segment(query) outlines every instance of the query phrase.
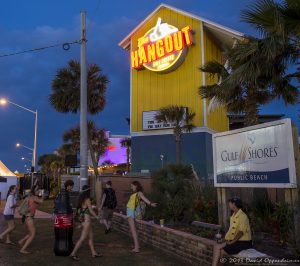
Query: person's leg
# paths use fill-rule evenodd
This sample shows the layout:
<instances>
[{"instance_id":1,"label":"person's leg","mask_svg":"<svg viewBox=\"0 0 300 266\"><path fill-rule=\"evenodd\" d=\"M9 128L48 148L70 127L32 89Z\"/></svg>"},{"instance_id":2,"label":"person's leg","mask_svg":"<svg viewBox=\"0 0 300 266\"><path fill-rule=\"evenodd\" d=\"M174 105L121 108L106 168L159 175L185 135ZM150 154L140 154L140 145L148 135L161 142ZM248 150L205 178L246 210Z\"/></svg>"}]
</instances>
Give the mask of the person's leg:
<instances>
[{"instance_id":1,"label":"person's leg","mask_svg":"<svg viewBox=\"0 0 300 266\"><path fill-rule=\"evenodd\" d=\"M82 229L80 238L77 242L71 254L69 255L72 257L76 257L76 254L79 249L81 246L83 242L87 237L89 233L89 222L86 222L82 223Z\"/></svg>"},{"instance_id":2,"label":"person's leg","mask_svg":"<svg viewBox=\"0 0 300 266\"><path fill-rule=\"evenodd\" d=\"M6 235L6 242L4 242L8 244L12 243L13 245L13 243L10 238L10 236L12 232L15 229L16 225L15 227L15 223L14 219L10 220L8 222L8 227Z\"/></svg>"},{"instance_id":3,"label":"person's leg","mask_svg":"<svg viewBox=\"0 0 300 266\"><path fill-rule=\"evenodd\" d=\"M100 255L95 251L93 239L93 232L92 225L90 225L89 233L88 238L89 236L88 241L88 243L93 257L99 257L102 255Z\"/></svg>"},{"instance_id":4,"label":"person's leg","mask_svg":"<svg viewBox=\"0 0 300 266\"><path fill-rule=\"evenodd\" d=\"M28 254L29 252L26 250L29 245L30 245L34 238L36 234L36 230L33 219L32 217L27 217L26 220L26 224L29 232L29 236L26 240L23 246L20 251L20 252L24 254Z\"/></svg>"},{"instance_id":5,"label":"person's leg","mask_svg":"<svg viewBox=\"0 0 300 266\"><path fill-rule=\"evenodd\" d=\"M15 229L15 224L14 220L9 220L7 221L8 225L7 229L3 232L1 233L0 238L2 241L3 239L6 235L6 243L11 243L10 237L10 233Z\"/></svg>"},{"instance_id":6,"label":"person's leg","mask_svg":"<svg viewBox=\"0 0 300 266\"><path fill-rule=\"evenodd\" d=\"M134 243L134 249L131 251L135 252L139 252L140 246L139 248L139 243L137 234L135 224L134 218L130 217L128 217L128 220L129 226L132 236Z\"/></svg>"},{"instance_id":7,"label":"person's leg","mask_svg":"<svg viewBox=\"0 0 300 266\"><path fill-rule=\"evenodd\" d=\"M108 223L106 219L104 219L102 220L104 225L105 225L107 231L108 227Z\"/></svg>"},{"instance_id":8,"label":"person's leg","mask_svg":"<svg viewBox=\"0 0 300 266\"><path fill-rule=\"evenodd\" d=\"M216 266L219 265L221 256L221 249L222 251L226 244L227 243L222 243L224 244L220 244L214 245L213 254L213 259L212 266Z\"/></svg>"}]
</instances>

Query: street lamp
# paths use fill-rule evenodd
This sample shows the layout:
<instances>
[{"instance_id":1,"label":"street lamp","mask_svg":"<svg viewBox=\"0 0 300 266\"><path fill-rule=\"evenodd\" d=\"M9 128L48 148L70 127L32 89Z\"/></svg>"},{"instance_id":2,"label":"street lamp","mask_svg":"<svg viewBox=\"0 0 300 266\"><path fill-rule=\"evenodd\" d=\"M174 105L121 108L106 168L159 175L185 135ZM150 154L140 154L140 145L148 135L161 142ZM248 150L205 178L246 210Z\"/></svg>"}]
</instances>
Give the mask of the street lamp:
<instances>
[{"instance_id":1,"label":"street lamp","mask_svg":"<svg viewBox=\"0 0 300 266\"><path fill-rule=\"evenodd\" d=\"M35 170L36 166L36 157L37 139L37 126L38 116L38 112L37 110L35 111L32 110L17 104L8 100L9 99L1 98L0 101L0 105L12 104L13 105L18 107L35 115L35 122L34 139L34 148L32 149L28 148L33 151L32 166L32 174ZM32 185L33 183L33 175L32 177ZM21 146L25 147L24 145Z\"/></svg>"},{"instance_id":2,"label":"street lamp","mask_svg":"<svg viewBox=\"0 0 300 266\"><path fill-rule=\"evenodd\" d=\"M21 161L22 159L23 161L26 160L30 162L33 162L29 159L24 157L21 157Z\"/></svg>"},{"instance_id":3,"label":"street lamp","mask_svg":"<svg viewBox=\"0 0 300 266\"><path fill-rule=\"evenodd\" d=\"M162 166L163 169L163 165L164 155L161 154L160 157L161 162Z\"/></svg>"}]
</instances>

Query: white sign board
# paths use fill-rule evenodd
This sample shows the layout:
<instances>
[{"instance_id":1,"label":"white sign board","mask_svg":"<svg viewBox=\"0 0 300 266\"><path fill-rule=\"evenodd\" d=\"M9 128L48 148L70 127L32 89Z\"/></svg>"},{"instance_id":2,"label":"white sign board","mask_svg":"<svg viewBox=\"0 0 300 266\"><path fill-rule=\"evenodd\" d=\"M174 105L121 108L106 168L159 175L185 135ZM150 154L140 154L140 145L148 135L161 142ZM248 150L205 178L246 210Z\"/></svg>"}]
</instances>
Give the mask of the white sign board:
<instances>
[{"instance_id":1,"label":"white sign board","mask_svg":"<svg viewBox=\"0 0 300 266\"><path fill-rule=\"evenodd\" d=\"M213 134L214 181L215 187L265 187L288 188L292 188L296 187L296 181L295 164L291 123L290 118L236 130Z\"/></svg>"},{"instance_id":2,"label":"white sign board","mask_svg":"<svg viewBox=\"0 0 300 266\"><path fill-rule=\"evenodd\" d=\"M172 123L159 123L156 119L155 121L155 116L158 112L158 110L153 110L155 111L144 111L143 114L143 130L148 130L163 129L174 128L176 124ZM185 112L187 112L187 108L185 108ZM184 124L184 121L182 121L182 124Z\"/></svg>"}]
</instances>

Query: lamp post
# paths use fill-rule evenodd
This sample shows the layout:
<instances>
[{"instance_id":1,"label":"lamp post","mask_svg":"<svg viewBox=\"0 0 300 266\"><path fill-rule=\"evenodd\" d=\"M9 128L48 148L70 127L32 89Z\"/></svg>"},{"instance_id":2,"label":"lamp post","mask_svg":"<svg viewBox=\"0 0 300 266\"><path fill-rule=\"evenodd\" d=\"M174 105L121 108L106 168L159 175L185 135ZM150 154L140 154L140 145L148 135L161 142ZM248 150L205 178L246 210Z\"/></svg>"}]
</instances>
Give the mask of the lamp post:
<instances>
[{"instance_id":1,"label":"lamp post","mask_svg":"<svg viewBox=\"0 0 300 266\"><path fill-rule=\"evenodd\" d=\"M160 155L161 165L163 169L163 165L164 155L160 154L162 155Z\"/></svg>"},{"instance_id":2,"label":"lamp post","mask_svg":"<svg viewBox=\"0 0 300 266\"><path fill-rule=\"evenodd\" d=\"M22 147L27 149L31 151L34 152L34 149L31 148L20 143L16 143L16 146L17 148ZM32 161L32 166L34 166L35 165L34 160L34 158L33 153L31 153L32 157L31 163Z\"/></svg>"},{"instance_id":3,"label":"lamp post","mask_svg":"<svg viewBox=\"0 0 300 266\"><path fill-rule=\"evenodd\" d=\"M35 171L36 165L36 157L37 139L37 132L38 110L34 111L25 107L15 103L3 98L1 98L0 101L0 105L12 104L13 105L31 113L35 115L35 122L34 139L34 147L35 148L31 149L23 145L22 146L29 149L33 151L32 164L32 178L31 183L33 186L33 172ZM18 145L21 146L21 144Z\"/></svg>"}]
</instances>

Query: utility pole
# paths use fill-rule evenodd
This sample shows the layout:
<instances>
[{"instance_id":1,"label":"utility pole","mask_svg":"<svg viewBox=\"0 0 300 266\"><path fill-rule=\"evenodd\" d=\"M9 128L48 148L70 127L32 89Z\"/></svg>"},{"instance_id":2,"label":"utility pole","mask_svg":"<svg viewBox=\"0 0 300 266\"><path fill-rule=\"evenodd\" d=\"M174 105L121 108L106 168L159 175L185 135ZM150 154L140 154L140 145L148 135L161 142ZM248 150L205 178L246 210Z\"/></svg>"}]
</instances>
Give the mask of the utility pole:
<instances>
[{"instance_id":1,"label":"utility pole","mask_svg":"<svg viewBox=\"0 0 300 266\"><path fill-rule=\"evenodd\" d=\"M87 124L87 77L86 54L86 41L87 43L86 34L86 12L81 10L81 49L80 62L81 68L80 75L80 191L83 185L88 185L88 157Z\"/></svg>"}]
</instances>

